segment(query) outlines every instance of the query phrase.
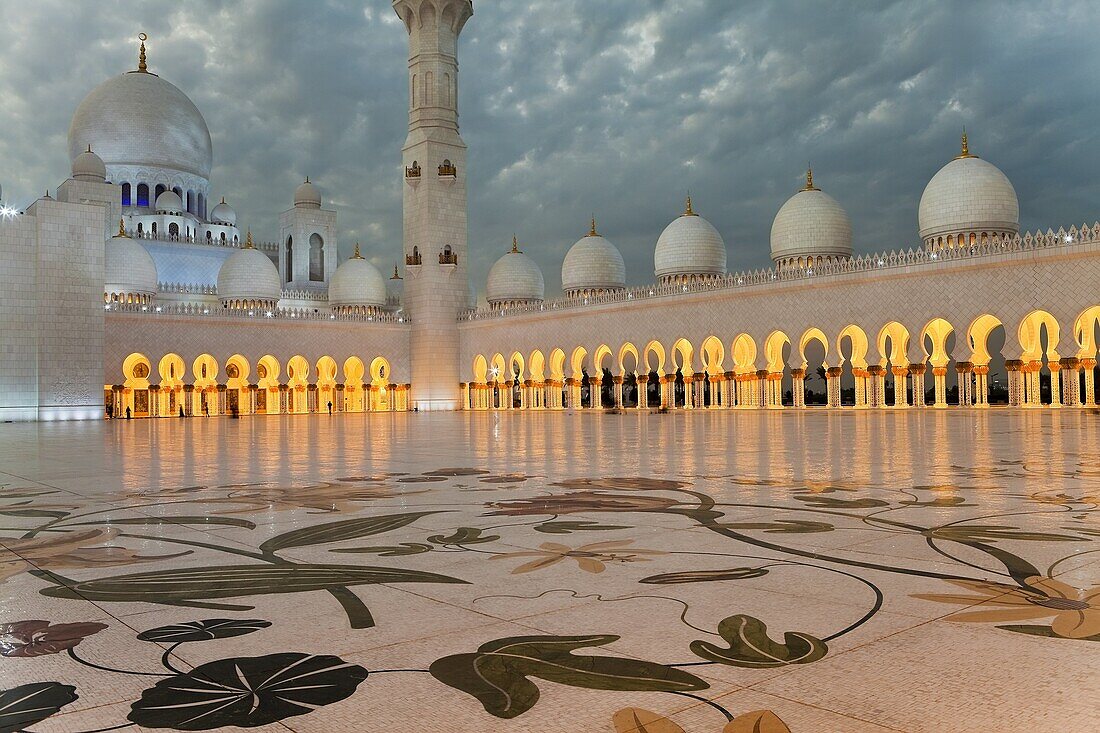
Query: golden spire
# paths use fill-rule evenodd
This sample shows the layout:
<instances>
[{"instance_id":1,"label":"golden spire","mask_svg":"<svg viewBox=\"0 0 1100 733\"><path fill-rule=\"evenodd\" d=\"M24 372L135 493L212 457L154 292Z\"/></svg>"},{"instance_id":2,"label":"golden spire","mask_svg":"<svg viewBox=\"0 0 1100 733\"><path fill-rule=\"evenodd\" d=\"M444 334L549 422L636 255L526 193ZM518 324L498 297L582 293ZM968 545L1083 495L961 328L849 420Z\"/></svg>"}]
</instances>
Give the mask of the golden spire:
<instances>
[{"instance_id":1,"label":"golden spire","mask_svg":"<svg viewBox=\"0 0 1100 733\"><path fill-rule=\"evenodd\" d=\"M819 190L814 186L812 168L808 166L806 174L806 182L805 186L800 191L812 191Z\"/></svg>"},{"instance_id":2,"label":"golden spire","mask_svg":"<svg viewBox=\"0 0 1100 733\"><path fill-rule=\"evenodd\" d=\"M593 237L600 236L597 231L596 224L596 219L593 213L591 220L591 225L590 230L586 236Z\"/></svg>"},{"instance_id":3,"label":"golden spire","mask_svg":"<svg viewBox=\"0 0 1100 733\"><path fill-rule=\"evenodd\" d=\"M88 153L92 153L92 149L90 143L88 143L86 152Z\"/></svg>"},{"instance_id":4,"label":"golden spire","mask_svg":"<svg viewBox=\"0 0 1100 733\"><path fill-rule=\"evenodd\" d=\"M138 72L148 73L147 64L145 42L148 38L147 34L143 33L139 33L138 37L140 41L139 59Z\"/></svg>"},{"instance_id":5,"label":"golden spire","mask_svg":"<svg viewBox=\"0 0 1100 733\"><path fill-rule=\"evenodd\" d=\"M120 218L119 223L119 229L116 238L129 238L129 235L125 232L124 219Z\"/></svg>"},{"instance_id":6,"label":"golden spire","mask_svg":"<svg viewBox=\"0 0 1100 733\"><path fill-rule=\"evenodd\" d=\"M221 204L225 204L226 203L225 198L223 195L221 198Z\"/></svg>"},{"instance_id":7,"label":"golden spire","mask_svg":"<svg viewBox=\"0 0 1100 733\"><path fill-rule=\"evenodd\" d=\"M400 276L398 272L398 266L395 262L394 267L394 269L393 276L389 279L394 280L398 280L402 279Z\"/></svg>"},{"instance_id":8,"label":"golden spire","mask_svg":"<svg viewBox=\"0 0 1100 733\"><path fill-rule=\"evenodd\" d=\"M247 230L247 235L245 249L253 249L253 242L250 230L251 229Z\"/></svg>"},{"instance_id":9,"label":"golden spire","mask_svg":"<svg viewBox=\"0 0 1100 733\"><path fill-rule=\"evenodd\" d=\"M363 259L360 253L360 243L356 242L354 251L352 259Z\"/></svg>"},{"instance_id":10,"label":"golden spire","mask_svg":"<svg viewBox=\"0 0 1100 733\"><path fill-rule=\"evenodd\" d=\"M694 211L690 194L688 194L686 198L686 203L685 210L682 216L699 216Z\"/></svg>"},{"instance_id":11,"label":"golden spire","mask_svg":"<svg viewBox=\"0 0 1100 733\"><path fill-rule=\"evenodd\" d=\"M961 153L955 159L970 158L975 158L976 156L970 153L968 145L968 137L964 127L961 138Z\"/></svg>"},{"instance_id":12,"label":"golden spire","mask_svg":"<svg viewBox=\"0 0 1100 733\"><path fill-rule=\"evenodd\" d=\"M511 252L514 253L520 253L520 250L518 248L518 240L515 234L513 236L513 240Z\"/></svg>"},{"instance_id":13,"label":"golden spire","mask_svg":"<svg viewBox=\"0 0 1100 733\"><path fill-rule=\"evenodd\" d=\"M305 178L305 183L310 183L310 179L308 175Z\"/></svg>"}]
</instances>

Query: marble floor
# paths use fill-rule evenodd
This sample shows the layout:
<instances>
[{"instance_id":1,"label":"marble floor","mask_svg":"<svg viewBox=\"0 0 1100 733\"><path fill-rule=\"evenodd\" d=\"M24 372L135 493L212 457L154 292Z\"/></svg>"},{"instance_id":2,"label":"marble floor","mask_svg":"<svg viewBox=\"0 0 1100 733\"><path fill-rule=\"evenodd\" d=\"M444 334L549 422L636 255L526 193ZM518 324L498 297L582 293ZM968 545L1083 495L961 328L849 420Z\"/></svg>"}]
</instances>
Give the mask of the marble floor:
<instances>
[{"instance_id":1,"label":"marble floor","mask_svg":"<svg viewBox=\"0 0 1100 733\"><path fill-rule=\"evenodd\" d=\"M1100 611L1100 413L1080 410L1004 410L879 412L513 413L402 414L125 421L85 424L0 425L0 733L241 729L268 731L731 733L1100 731Z\"/></svg>"}]
</instances>

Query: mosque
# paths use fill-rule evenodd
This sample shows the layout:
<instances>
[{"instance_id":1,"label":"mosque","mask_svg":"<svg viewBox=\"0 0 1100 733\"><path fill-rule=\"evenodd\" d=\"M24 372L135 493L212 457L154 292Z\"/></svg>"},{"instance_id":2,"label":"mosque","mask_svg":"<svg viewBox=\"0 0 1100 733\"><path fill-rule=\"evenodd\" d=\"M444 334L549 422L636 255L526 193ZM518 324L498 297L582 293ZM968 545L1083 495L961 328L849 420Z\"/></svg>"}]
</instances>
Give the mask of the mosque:
<instances>
[{"instance_id":1,"label":"mosque","mask_svg":"<svg viewBox=\"0 0 1100 733\"><path fill-rule=\"evenodd\" d=\"M458 40L473 11L472 0L393 0L409 37L409 134L402 149L403 267L385 275L358 253L339 263L337 212L326 207L321 186L305 178L279 217L277 242L257 243L233 207L233 197L212 187L213 147L205 119L186 94L150 67L143 35L136 68L104 81L77 105L68 134L72 176L22 211L4 207L0 222L0 298L5 314L0 362L0 420L41 420L427 410L694 409L802 409L819 381L825 406L863 409L990 406L990 364L1004 362L1008 405L1035 407L1095 406L1100 309L1100 223L1020 233L1018 196L1005 173L970 151L967 137L928 184L917 208L919 244L870 255L854 255L851 223L843 207L807 171L805 184L774 214L769 266L750 272L728 273L726 241L689 200L656 239L652 284L629 288L623 256L594 220L562 261L563 295L548 299L540 269L514 238L488 273L485 305L472 304L467 273L467 151L458 126Z\"/></svg>"}]
</instances>

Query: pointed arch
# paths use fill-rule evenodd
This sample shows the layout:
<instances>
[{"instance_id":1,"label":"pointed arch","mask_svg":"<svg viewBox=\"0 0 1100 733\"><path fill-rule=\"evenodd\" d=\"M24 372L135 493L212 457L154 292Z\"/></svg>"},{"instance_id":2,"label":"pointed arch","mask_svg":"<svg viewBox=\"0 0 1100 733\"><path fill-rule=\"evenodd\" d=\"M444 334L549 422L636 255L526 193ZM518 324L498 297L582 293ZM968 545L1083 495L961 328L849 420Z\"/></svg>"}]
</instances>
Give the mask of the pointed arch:
<instances>
[{"instance_id":1,"label":"pointed arch","mask_svg":"<svg viewBox=\"0 0 1100 733\"><path fill-rule=\"evenodd\" d=\"M840 333L837 339L837 351L839 363L848 362L853 368L866 369L868 365L866 359L869 346L869 340L863 329L857 325L851 324L844 328ZM850 344L850 353L846 358L842 344L846 338Z\"/></svg>"},{"instance_id":2,"label":"pointed arch","mask_svg":"<svg viewBox=\"0 0 1100 733\"><path fill-rule=\"evenodd\" d=\"M602 344L595 350L593 357L593 364L594 372L601 374L606 367L604 363L608 358L612 357L612 352L609 346Z\"/></svg>"},{"instance_id":3,"label":"pointed arch","mask_svg":"<svg viewBox=\"0 0 1100 733\"><path fill-rule=\"evenodd\" d=\"M757 347L755 340L746 333L741 333L734 340L731 345L731 355L737 372L743 374L756 371Z\"/></svg>"},{"instance_id":4,"label":"pointed arch","mask_svg":"<svg viewBox=\"0 0 1100 733\"><path fill-rule=\"evenodd\" d=\"M816 342L822 346L824 353L824 357L827 362L829 351L829 342L823 331L816 327L809 327L802 335L799 342L799 352L802 363L802 368L805 369L809 366L806 356L806 349L809 344Z\"/></svg>"},{"instance_id":5,"label":"pointed arch","mask_svg":"<svg viewBox=\"0 0 1100 733\"><path fill-rule=\"evenodd\" d=\"M587 350L583 346L579 346L574 349L570 360L570 364L572 371L572 378L579 379L583 376L584 371L588 354Z\"/></svg>"},{"instance_id":6,"label":"pointed arch","mask_svg":"<svg viewBox=\"0 0 1100 733\"><path fill-rule=\"evenodd\" d=\"M526 360L521 352L516 351L512 353L508 361L507 380L513 379L520 381L525 380L526 370Z\"/></svg>"},{"instance_id":7,"label":"pointed arch","mask_svg":"<svg viewBox=\"0 0 1100 733\"><path fill-rule=\"evenodd\" d=\"M695 373L694 360L694 349L692 344L685 338L680 338L675 341L670 351L670 355L674 366L678 366L685 376L690 376Z\"/></svg>"},{"instance_id":8,"label":"pointed arch","mask_svg":"<svg viewBox=\"0 0 1100 733\"><path fill-rule=\"evenodd\" d=\"M947 345L948 338L954 331L953 326L945 319L938 317L929 321L921 331L921 345L926 357L926 361L932 364L934 368L946 368L951 360ZM932 351L927 350L926 339L932 342Z\"/></svg>"},{"instance_id":9,"label":"pointed arch","mask_svg":"<svg viewBox=\"0 0 1100 733\"><path fill-rule=\"evenodd\" d=\"M490 380L499 383L503 383L507 378L507 365L502 354L498 352L490 359L490 370L489 374Z\"/></svg>"},{"instance_id":10,"label":"pointed arch","mask_svg":"<svg viewBox=\"0 0 1100 733\"><path fill-rule=\"evenodd\" d=\"M658 340L653 340L645 345L643 352L643 357L646 373L655 373L660 376L664 376L665 358L665 352L662 344Z\"/></svg>"},{"instance_id":11,"label":"pointed arch","mask_svg":"<svg viewBox=\"0 0 1100 733\"><path fill-rule=\"evenodd\" d=\"M715 336L710 336L705 339L701 345L700 350L700 355L704 371L712 376L720 375L724 373L724 346L722 341Z\"/></svg>"},{"instance_id":12,"label":"pointed arch","mask_svg":"<svg viewBox=\"0 0 1100 733\"><path fill-rule=\"evenodd\" d=\"M768 372L775 374L784 372L786 367L784 355L784 346L791 346L791 341L788 335L784 332L780 330L774 330L765 338L764 351L765 367Z\"/></svg>"},{"instance_id":13,"label":"pointed arch","mask_svg":"<svg viewBox=\"0 0 1100 733\"><path fill-rule=\"evenodd\" d=\"M876 338L877 349L880 356L879 366L885 367L888 363L894 366L901 367L908 365L908 354L910 335L907 328L899 322L893 321L883 326Z\"/></svg>"},{"instance_id":14,"label":"pointed arch","mask_svg":"<svg viewBox=\"0 0 1100 733\"><path fill-rule=\"evenodd\" d=\"M559 348L554 348L551 352L549 357L550 373L550 378L555 381L559 382L563 382L565 378L564 372L565 366L565 353L563 349Z\"/></svg>"},{"instance_id":15,"label":"pointed arch","mask_svg":"<svg viewBox=\"0 0 1100 733\"><path fill-rule=\"evenodd\" d=\"M1021 322L1018 329L1018 342L1023 351L1023 361L1040 361L1044 355L1051 361L1056 361L1060 358L1057 349L1060 338L1060 330L1058 322L1051 313L1041 310L1035 310L1028 314ZM1041 336L1044 328L1046 332L1047 344L1043 349Z\"/></svg>"},{"instance_id":16,"label":"pointed arch","mask_svg":"<svg viewBox=\"0 0 1100 733\"><path fill-rule=\"evenodd\" d=\"M1078 348L1078 358L1093 358L1097 355L1098 347L1096 332L1097 326L1100 322L1100 304L1086 309L1075 319L1073 332Z\"/></svg>"},{"instance_id":17,"label":"pointed arch","mask_svg":"<svg viewBox=\"0 0 1100 733\"><path fill-rule=\"evenodd\" d=\"M473 381L478 384L483 384L487 383L488 363L485 357L479 354L474 359L472 366Z\"/></svg>"},{"instance_id":18,"label":"pointed arch","mask_svg":"<svg viewBox=\"0 0 1100 733\"><path fill-rule=\"evenodd\" d=\"M995 316L988 314L983 314L973 320L967 330L967 337L971 352L970 361L977 366L985 366L989 364L992 357L988 348L989 335L998 327L1003 327L1002 322Z\"/></svg>"},{"instance_id":19,"label":"pointed arch","mask_svg":"<svg viewBox=\"0 0 1100 733\"><path fill-rule=\"evenodd\" d=\"M626 366L626 358L632 355L634 363L634 369L629 371L629 374L633 374L637 372L638 368L642 363L638 350L632 342L626 342L619 348L618 360L619 376L626 376L628 373Z\"/></svg>"},{"instance_id":20,"label":"pointed arch","mask_svg":"<svg viewBox=\"0 0 1100 733\"><path fill-rule=\"evenodd\" d=\"M541 382L545 381L545 358L541 350L536 349L531 352L528 362L528 370L532 381Z\"/></svg>"}]
</instances>

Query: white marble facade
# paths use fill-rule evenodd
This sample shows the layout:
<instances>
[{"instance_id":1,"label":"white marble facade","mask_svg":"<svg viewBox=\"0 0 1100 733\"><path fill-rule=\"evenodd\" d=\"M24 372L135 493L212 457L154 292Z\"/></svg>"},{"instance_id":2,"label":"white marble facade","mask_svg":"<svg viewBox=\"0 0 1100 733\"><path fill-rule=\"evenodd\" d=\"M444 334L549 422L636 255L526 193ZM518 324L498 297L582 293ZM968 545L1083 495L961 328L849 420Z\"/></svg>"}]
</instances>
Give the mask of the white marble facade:
<instances>
[{"instance_id":1,"label":"white marble facade","mask_svg":"<svg viewBox=\"0 0 1100 733\"><path fill-rule=\"evenodd\" d=\"M277 242L254 243L230 204L210 202L213 152L205 119L183 91L149 71L143 43L138 69L107 80L80 103L68 135L73 177L19 214L0 220L0 302L5 314L0 355L0 416L7 420L102 417L105 404L150 415L141 392L160 386L164 363L176 385L214 396L231 388L243 390L335 389L358 384L376 391L346 403L362 409L450 409L578 406L580 383L607 368L619 382L655 373L665 382L678 372L689 384L686 402L662 399L662 406L783 406L769 380L799 380L817 368L804 354L811 341L822 345L825 369L856 374L859 406L883 406L882 379L892 375L896 384L936 385L936 404L943 407L943 372L956 370L978 394L961 393L959 404L981 404L990 329L1001 326L1016 404L1033 404L1042 370L1062 404L1095 404L1096 326L1100 321L1100 227L1086 225L1020 237L1017 195L1004 172L969 152L968 144L934 176L918 206L920 246L854 257L850 222L841 204L808 182L776 214L770 243L772 267L748 273L727 273L724 237L690 205L655 239L653 285L628 288L622 255L595 228L572 247L563 264L564 299L547 299L539 266L520 252L504 252L489 278L487 308L470 309L466 205L469 162L458 124L458 48L461 31L474 12L470 0L393 0L409 38L409 132L401 153L403 204L402 279L386 280L362 259L337 260L337 212L325 207L320 187L306 179L279 220ZM521 389L518 400L484 399L485 391ZM261 361L284 382L255 379ZM767 259L764 243L737 243ZM321 410L327 400L310 398L307 411Z\"/></svg>"}]
</instances>

